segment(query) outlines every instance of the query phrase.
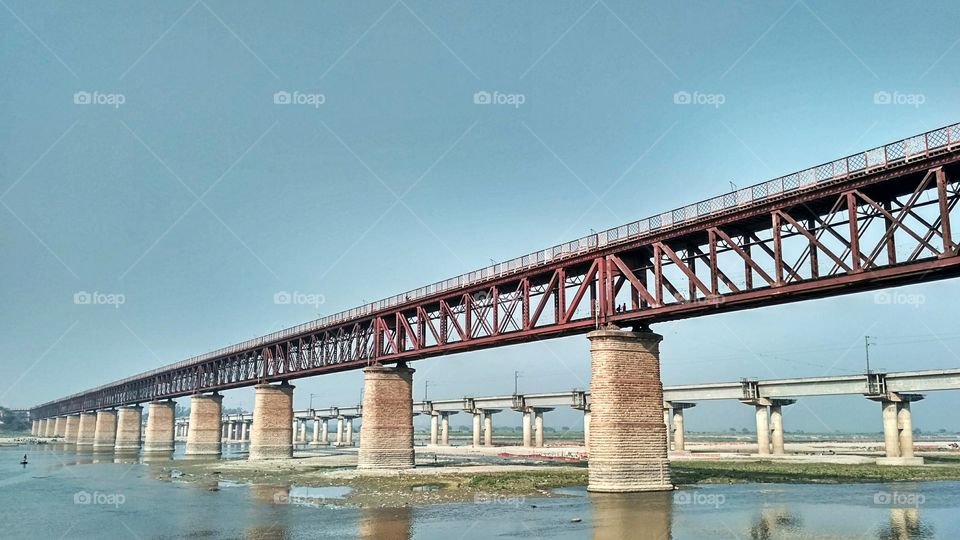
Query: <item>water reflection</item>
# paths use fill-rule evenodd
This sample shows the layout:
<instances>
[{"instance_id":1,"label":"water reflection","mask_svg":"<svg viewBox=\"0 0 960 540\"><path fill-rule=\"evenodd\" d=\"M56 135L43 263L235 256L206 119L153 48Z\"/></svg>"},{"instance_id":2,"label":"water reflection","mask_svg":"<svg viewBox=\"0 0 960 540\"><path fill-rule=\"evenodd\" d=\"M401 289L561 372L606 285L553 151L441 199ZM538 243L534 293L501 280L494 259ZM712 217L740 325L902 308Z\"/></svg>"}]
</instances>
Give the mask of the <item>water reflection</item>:
<instances>
[{"instance_id":1,"label":"water reflection","mask_svg":"<svg viewBox=\"0 0 960 540\"><path fill-rule=\"evenodd\" d=\"M920 521L919 508L912 507L910 508L890 508L890 520L889 527L881 530L878 536L878 540L917 540L935 538L934 530L929 526Z\"/></svg>"},{"instance_id":2,"label":"water reflection","mask_svg":"<svg viewBox=\"0 0 960 540\"><path fill-rule=\"evenodd\" d=\"M290 522L291 518L288 514L289 506L290 487L283 485L250 485L248 493L251 500L259 504L253 505L249 513L250 523L244 531L244 538L252 540L279 540L288 538L286 524Z\"/></svg>"},{"instance_id":3,"label":"water reflection","mask_svg":"<svg viewBox=\"0 0 960 540\"><path fill-rule=\"evenodd\" d=\"M652 492L623 494L588 493L593 519L593 540L645 539L662 540L671 538L671 530L673 499L674 494L670 492Z\"/></svg>"},{"instance_id":4,"label":"water reflection","mask_svg":"<svg viewBox=\"0 0 960 540\"><path fill-rule=\"evenodd\" d=\"M366 507L361 509L357 536L358 540L409 540L411 536L411 523L413 511L410 507L390 508L374 508Z\"/></svg>"},{"instance_id":5,"label":"water reflection","mask_svg":"<svg viewBox=\"0 0 960 540\"><path fill-rule=\"evenodd\" d=\"M763 507L759 515L755 518L750 530L750 538L753 540L768 540L776 536L779 537L783 533L791 532L796 533L802 529L802 521L800 515L790 512L785 506Z\"/></svg>"}]
</instances>

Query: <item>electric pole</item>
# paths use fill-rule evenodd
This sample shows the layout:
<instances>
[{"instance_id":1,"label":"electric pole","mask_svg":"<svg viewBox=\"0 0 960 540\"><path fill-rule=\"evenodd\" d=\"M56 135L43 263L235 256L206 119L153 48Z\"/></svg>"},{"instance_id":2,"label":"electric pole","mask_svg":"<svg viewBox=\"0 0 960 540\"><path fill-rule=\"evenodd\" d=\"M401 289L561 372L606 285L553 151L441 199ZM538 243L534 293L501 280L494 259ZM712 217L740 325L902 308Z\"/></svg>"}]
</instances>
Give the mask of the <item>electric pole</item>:
<instances>
[{"instance_id":1,"label":"electric pole","mask_svg":"<svg viewBox=\"0 0 960 540\"><path fill-rule=\"evenodd\" d=\"M866 365L866 372L868 375L871 373L870 366L869 347L877 343L870 341L876 338L872 336L864 336L865 351Z\"/></svg>"}]
</instances>

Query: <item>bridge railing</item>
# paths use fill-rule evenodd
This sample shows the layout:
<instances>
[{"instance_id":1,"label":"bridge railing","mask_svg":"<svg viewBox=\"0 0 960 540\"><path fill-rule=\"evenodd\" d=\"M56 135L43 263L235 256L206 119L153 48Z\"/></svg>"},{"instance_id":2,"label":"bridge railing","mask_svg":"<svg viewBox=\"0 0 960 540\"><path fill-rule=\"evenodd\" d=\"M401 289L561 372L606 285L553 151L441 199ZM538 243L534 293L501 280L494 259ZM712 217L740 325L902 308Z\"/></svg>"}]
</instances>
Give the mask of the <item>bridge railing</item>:
<instances>
[{"instance_id":1,"label":"bridge railing","mask_svg":"<svg viewBox=\"0 0 960 540\"><path fill-rule=\"evenodd\" d=\"M71 396L75 397L123 383L250 349L375 313L379 311L447 291L454 290L494 278L505 276L589 252L596 249L637 239L646 234L665 230L790 193L802 191L826 182L838 181L929 156L932 152L954 147L960 142L960 122L947 126L747 187L653 216L593 234L400 294L197 356Z\"/></svg>"}]
</instances>

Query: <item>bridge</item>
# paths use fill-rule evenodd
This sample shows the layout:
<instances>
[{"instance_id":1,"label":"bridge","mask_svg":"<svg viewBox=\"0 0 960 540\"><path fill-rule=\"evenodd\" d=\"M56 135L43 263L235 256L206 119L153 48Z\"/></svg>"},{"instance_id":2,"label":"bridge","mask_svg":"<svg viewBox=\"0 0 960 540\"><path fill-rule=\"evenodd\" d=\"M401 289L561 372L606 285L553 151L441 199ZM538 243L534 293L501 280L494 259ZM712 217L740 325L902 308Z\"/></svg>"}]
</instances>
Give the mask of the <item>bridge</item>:
<instances>
[{"instance_id":1,"label":"bridge","mask_svg":"<svg viewBox=\"0 0 960 540\"><path fill-rule=\"evenodd\" d=\"M651 414L660 415L659 339L648 327L650 323L955 277L960 273L960 259L951 226L959 196L957 168L960 157L960 124L953 124L530 254L411 291L169 365L34 407L33 418L76 417L79 426L90 411L125 410L150 401L151 417L158 415L156 451L166 451L172 438L172 413L163 412L164 400L193 395L192 409L208 411L218 425L204 428L208 438L216 430L218 441L204 443L204 453L219 447L219 391L255 385L262 417L291 416L292 378L365 368L366 451L361 445L361 467L412 467L412 431L407 429L412 377L409 361L453 353L583 333L591 339L593 419L590 490L627 491L669 487L663 427ZM250 434L257 439L255 459L289 456L289 422L279 422L267 432ZM641 457L630 457L623 448L642 448ZM652 428L648 434L636 435L641 425ZM94 431L95 419L89 419L86 431ZM620 331L629 325L640 331Z\"/></svg>"},{"instance_id":2,"label":"bridge","mask_svg":"<svg viewBox=\"0 0 960 540\"><path fill-rule=\"evenodd\" d=\"M921 392L960 389L960 368L901 372L876 372L848 375L767 380L744 379L728 382L663 386L663 408L668 440L672 434L673 450L685 451L684 410L694 407L697 401L736 400L756 408L758 455L781 455L785 453L782 407L795 403L797 397L845 395L861 395L882 405L886 455L879 463L922 463L922 458L914 458L911 403L922 400ZM572 390L568 391L494 396L477 396L413 402L412 415L424 414L430 417L430 445L449 445L449 416L463 412L472 416L472 445L492 446L493 415L506 409L522 413L522 445L529 447L544 446L543 414L561 406L583 411L584 442L588 444L591 418L589 391ZM353 420L363 416L361 404L294 410L293 443L318 445L353 446ZM224 414L221 420L223 442L248 442L253 414ZM175 437L186 439L189 433L189 419L184 417L176 420ZM329 441L330 420L336 420L335 440ZM307 439L307 424L312 421L312 441ZM890 411L897 412L897 417L888 417Z\"/></svg>"}]
</instances>

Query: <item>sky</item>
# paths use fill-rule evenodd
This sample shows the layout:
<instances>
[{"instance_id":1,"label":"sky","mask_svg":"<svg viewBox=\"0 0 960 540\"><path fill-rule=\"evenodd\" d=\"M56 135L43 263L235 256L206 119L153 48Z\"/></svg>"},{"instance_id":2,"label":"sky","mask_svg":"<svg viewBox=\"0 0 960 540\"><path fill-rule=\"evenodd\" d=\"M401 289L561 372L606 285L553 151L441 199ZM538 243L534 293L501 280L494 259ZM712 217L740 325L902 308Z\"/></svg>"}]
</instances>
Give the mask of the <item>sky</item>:
<instances>
[{"instance_id":1,"label":"sky","mask_svg":"<svg viewBox=\"0 0 960 540\"><path fill-rule=\"evenodd\" d=\"M27 407L225 346L709 197L960 120L960 48L954 32L960 4L929 1L922 10L903 3L796 1L743 2L420 2L228 2L216 0L153 3L0 1L0 336L6 353L0 364L0 405ZM871 292L659 324L663 384L862 373L865 335L873 336L872 367L892 370L960 367L960 334L954 321L960 294L953 280L902 288L919 301L878 306ZM417 361L414 396L439 398L512 393L516 370L521 393L586 388L589 382L588 340L578 336ZM880 406L861 397L804 398L784 412L787 431L880 431ZM295 407L355 404L359 398L363 375L351 372L296 380ZM700 404L685 414L688 430L754 429L752 407L725 402ZM940 392L914 405L914 425L924 430L959 429L960 392ZM547 427L578 426L580 412L562 409L545 415ZM226 391L224 407L252 408L253 389ZM494 423L519 426L520 414L503 412Z\"/></svg>"}]
</instances>

